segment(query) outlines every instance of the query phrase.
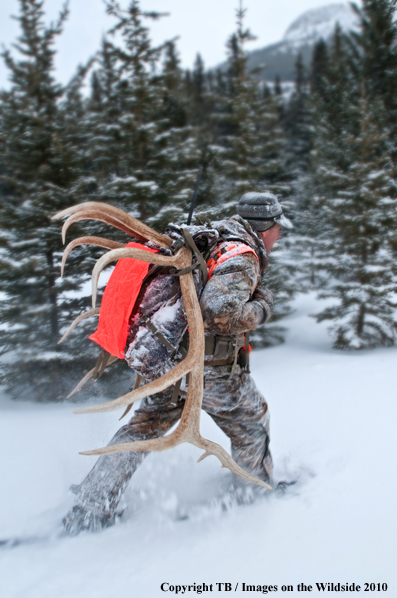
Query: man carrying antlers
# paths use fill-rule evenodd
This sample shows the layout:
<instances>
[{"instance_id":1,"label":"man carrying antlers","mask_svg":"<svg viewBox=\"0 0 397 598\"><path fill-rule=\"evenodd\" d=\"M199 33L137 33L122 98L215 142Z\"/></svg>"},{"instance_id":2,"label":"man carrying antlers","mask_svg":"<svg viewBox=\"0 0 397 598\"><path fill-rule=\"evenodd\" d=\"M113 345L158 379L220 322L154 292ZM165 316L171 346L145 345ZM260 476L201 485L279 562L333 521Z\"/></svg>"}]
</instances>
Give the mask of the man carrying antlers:
<instances>
[{"instance_id":1,"label":"man carrying antlers","mask_svg":"<svg viewBox=\"0 0 397 598\"><path fill-rule=\"evenodd\" d=\"M204 388L202 408L207 412L231 440L232 456L237 464L264 482L272 481L272 461L269 449L269 417L267 404L248 373L248 333L270 319L273 307L273 295L260 281L268 263L267 256L280 236L281 227L292 228L292 224L285 216L276 196L270 193L245 193L238 205L238 215L212 224L210 228L203 226L188 226L190 237L204 257L208 268L208 280L205 287L197 269L194 274L205 329L205 353ZM129 334L124 352L126 361L135 372L138 380L150 381L170 368L171 348L186 345L186 316L180 294L176 289L177 278L173 272L163 270L148 277L144 283L130 319ZM123 452L116 454L102 455L80 485L70 487L76 497L75 505L63 519L65 530L73 536L84 530L97 530L113 523L117 507L131 477L149 452ZM116 433L109 445L145 440L165 435L181 417L187 392L177 385L144 399L128 423ZM171 224L165 233L176 242L184 243L181 227ZM155 326L156 322L161 330L160 335Z\"/></svg>"}]
</instances>

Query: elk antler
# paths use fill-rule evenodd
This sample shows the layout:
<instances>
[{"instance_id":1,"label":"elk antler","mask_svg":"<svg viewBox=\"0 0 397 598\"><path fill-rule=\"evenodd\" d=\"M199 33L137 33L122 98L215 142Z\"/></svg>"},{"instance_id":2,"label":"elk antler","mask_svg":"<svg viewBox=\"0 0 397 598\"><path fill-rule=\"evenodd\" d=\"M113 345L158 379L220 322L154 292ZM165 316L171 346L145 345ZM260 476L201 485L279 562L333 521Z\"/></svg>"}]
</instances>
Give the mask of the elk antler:
<instances>
[{"instance_id":1,"label":"elk antler","mask_svg":"<svg viewBox=\"0 0 397 598\"><path fill-rule=\"evenodd\" d=\"M188 310L185 298L186 275L180 277L182 295L187 316L190 336L189 350L185 358L160 378L149 383L119 398L104 404L79 409L75 413L85 413L104 412L114 410L120 407L126 406L150 395L164 390L179 380L190 372L194 364L204 353L204 332L201 315L201 311L197 300L197 296L192 276L191 279L197 304L196 308L202 328L202 338L199 343L192 342L192 332L190 327ZM192 256L190 250L183 248L178 251L174 257L156 255L143 250L128 248L111 251L100 258L94 268L92 277L93 293L93 305L95 305L96 287L101 270L108 264L120 258L133 258L159 265L167 265L182 269L190 265ZM193 313L189 317L193 319Z\"/></svg>"},{"instance_id":2,"label":"elk antler","mask_svg":"<svg viewBox=\"0 0 397 598\"><path fill-rule=\"evenodd\" d=\"M98 210L102 212L102 215L108 218L108 220L101 220L113 225L115 224L109 220L112 218L122 224L129 230L125 231L132 236L149 240L161 247L170 248L173 242L168 236L158 233L129 214L113 206L102 202L84 202L70 207L58 213L52 217L53 220L62 218L68 215L72 215L84 211Z\"/></svg>"},{"instance_id":3,"label":"elk antler","mask_svg":"<svg viewBox=\"0 0 397 598\"><path fill-rule=\"evenodd\" d=\"M101 210L97 209L89 209L85 210L82 210L70 216L64 223L62 230L62 240L65 244L66 234L69 227L74 223L82 220L86 220L90 219L104 222L126 233L131 235L131 229L122 221L117 218L110 216ZM138 235L134 235L140 240L145 240L144 238Z\"/></svg>"},{"instance_id":4,"label":"elk antler","mask_svg":"<svg viewBox=\"0 0 397 598\"><path fill-rule=\"evenodd\" d=\"M95 367L90 370L76 386L67 396L67 398L71 398L71 397L82 389L85 383L93 377L95 372L97 368ZM108 361L107 365L110 365L119 359L118 357L112 356L111 356Z\"/></svg>"},{"instance_id":5,"label":"elk antler","mask_svg":"<svg viewBox=\"0 0 397 598\"><path fill-rule=\"evenodd\" d=\"M64 268L68 257L71 251L76 247L82 245L92 245L102 247L109 249L123 248L125 246L123 244L115 241L104 238L93 236L84 236L71 241L65 249L64 252L61 265L61 277L64 273Z\"/></svg>"},{"instance_id":6,"label":"elk antler","mask_svg":"<svg viewBox=\"0 0 397 598\"><path fill-rule=\"evenodd\" d=\"M62 338L58 341L58 344L61 344L78 324L85 319L97 315L99 315L100 311L100 308L95 308L90 310L89 310L78 316L72 323L64 334Z\"/></svg>"},{"instance_id":7,"label":"elk antler","mask_svg":"<svg viewBox=\"0 0 397 598\"><path fill-rule=\"evenodd\" d=\"M119 444L81 453L85 455L103 455L123 452L146 451L162 451L186 442L205 450L199 461L210 455L215 455L221 462L223 466L247 481L271 489L268 484L242 469L221 446L202 437L200 433L200 419L203 394L204 364L204 327L192 272L180 276L181 291L187 318L190 339L188 353L182 361L161 377L113 401L94 407L89 407L75 411L75 413L87 413L108 411L131 404L140 399L162 391L174 384L185 375L189 374L188 390L182 415L177 428L170 434L160 438ZM184 269L191 265L192 255L189 249L183 247L172 257L153 254L143 250L130 248L114 249L100 258L94 268L92 277L93 299L93 307L95 308L97 285L100 273L104 267L115 260L123 258L133 258L163 266L168 266ZM132 217L117 209L117 219L121 222L120 212L126 217L124 221L131 225L132 234L136 237L137 233L158 244L158 233L134 219L134 230L132 230ZM57 217L62 217L72 212L77 213L82 206L99 207L106 206L107 213L115 216L115 208L94 202L88 202L59 213ZM161 234L162 241L161 247L170 247L173 240Z\"/></svg>"}]
</instances>

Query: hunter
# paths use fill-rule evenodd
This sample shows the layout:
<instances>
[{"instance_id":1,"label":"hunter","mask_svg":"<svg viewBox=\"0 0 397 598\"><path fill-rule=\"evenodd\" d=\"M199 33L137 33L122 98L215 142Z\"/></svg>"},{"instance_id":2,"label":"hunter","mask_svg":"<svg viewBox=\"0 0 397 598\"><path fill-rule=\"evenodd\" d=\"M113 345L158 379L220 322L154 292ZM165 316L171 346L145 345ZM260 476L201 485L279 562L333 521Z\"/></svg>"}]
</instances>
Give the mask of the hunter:
<instances>
[{"instance_id":1,"label":"hunter","mask_svg":"<svg viewBox=\"0 0 397 598\"><path fill-rule=\"evenodd\" d=\"M274 300L272 293L262 282L262 276L268 265L268 257L274 244L280 237L281 228L291 229L293 224L284 216L282 207L274 194L250 192L243 195L238 204L237 215L211 224L187 227L197 247L203 255L208 269L208 282L203 286L199 271L195 270L195 280L205 328L205 368L203 408L230 439L233 459L246 470L266 482L272 480L272 459L269 447L269 416L267 403L256 387L249 373L249 358L248 341L249 333L271 318ZM169 348L186 345L186 320L177 277L170 271L155 271L144 283L129 322L129 333L124 353L128 364L144 381L149 381L168 369L171 356ZM95 531L114 523L119 502L133 474L148 454L147 452L131 452L101 456L83 481L70 489L76 495L75 504L62 521L68 534L75 535L84 530ZM181 418L186 390L176 385L160 393L144 399L127 424L121 428L110 441L110 445L163 436ZM165 233L176 241L182 240L181 227L170 224ZM162 334L156 334L156 325L161 329Z\"/></svg>"}]
</instances>

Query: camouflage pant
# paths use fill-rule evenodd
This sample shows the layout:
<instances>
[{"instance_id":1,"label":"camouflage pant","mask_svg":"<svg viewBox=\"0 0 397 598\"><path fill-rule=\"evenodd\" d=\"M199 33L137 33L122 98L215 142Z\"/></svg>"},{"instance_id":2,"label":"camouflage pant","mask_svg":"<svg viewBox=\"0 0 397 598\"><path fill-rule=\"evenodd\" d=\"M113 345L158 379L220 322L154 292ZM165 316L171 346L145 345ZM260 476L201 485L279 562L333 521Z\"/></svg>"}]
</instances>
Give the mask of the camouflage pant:
<instances>
[{"instance_id":1,"label":"camouflage pant","mask_svg":"<svg viewBox=\"0 0 397 598\"><path fill-rule=\"evenodd\" d=\"M240 466L265 481L272 478L272 461L269 449L269 419L267 403L256 387L251 377L237 365L234 375L230 378L229 367L206 367L203 408L231 440L232 456ZM77 533L83 529L98 529L112 520L119 501L135 471L149 453L145 452L132 452L100 457L92 469L80 485L71 487L72 492L77 495L75 507L67 514L64 520L65 527L69 533ZM176 405L171 402L172 388L144 400L127 425L123 426L110 441L110 445L162 436L180 419L184 403L183 394Z\"/></svg>"}]
</instances>

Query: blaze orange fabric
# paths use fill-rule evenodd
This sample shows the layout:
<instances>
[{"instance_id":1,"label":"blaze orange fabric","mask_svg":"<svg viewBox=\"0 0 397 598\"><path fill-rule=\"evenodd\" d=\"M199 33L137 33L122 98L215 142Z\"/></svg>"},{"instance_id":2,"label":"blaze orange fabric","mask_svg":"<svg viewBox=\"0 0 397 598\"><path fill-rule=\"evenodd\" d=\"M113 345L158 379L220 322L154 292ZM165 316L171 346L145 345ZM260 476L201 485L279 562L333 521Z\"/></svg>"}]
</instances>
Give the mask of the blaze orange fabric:
<instances>
[{"instance_id":1,"label":"blaze orange fabric","mask_svg":"<svg viewBox=\"0 0 397 598\"><path fill-rule=\"evenodd\" d=\"M119 260L106 286L102 300L97 331L88 338L95 342L112 355L123 359L125 346L127 340L129 319L133 309L144 279L148 271L150 264L133 258L124 258ZM158 251L134 242L130 242L125 246L139 249L143 249L151 253L157 253Z\"/></svg>"},{"instance_id":2,"label":"blaze orange fabric","mask_svg":"<svg viewBox=\"0 0 397 598\"><path fill-rule=\"evenodd\" d=\"M252 347L250 343L249 345L249 353L250 355L252 351ZM245 345L241 348L244 352L246 350L246 346Z\"/></svg>"},{"instance_id":3,"label":"blaze orange fabric","mask_svg":"<svg viewBox=\"0 0 397 598\"><path fill-rule=\"evenodd\" d=\"M245 244L241 242L235 242L227 241L220 244L217 249L216 253L210 259L207 263L208 269L208 280L210 279L216 267L223 262L233 257L246 253L252 253L256 258L259 263L259 259L255 252L252 248Z\"/></svg>"}]
</instances>

